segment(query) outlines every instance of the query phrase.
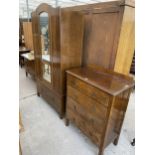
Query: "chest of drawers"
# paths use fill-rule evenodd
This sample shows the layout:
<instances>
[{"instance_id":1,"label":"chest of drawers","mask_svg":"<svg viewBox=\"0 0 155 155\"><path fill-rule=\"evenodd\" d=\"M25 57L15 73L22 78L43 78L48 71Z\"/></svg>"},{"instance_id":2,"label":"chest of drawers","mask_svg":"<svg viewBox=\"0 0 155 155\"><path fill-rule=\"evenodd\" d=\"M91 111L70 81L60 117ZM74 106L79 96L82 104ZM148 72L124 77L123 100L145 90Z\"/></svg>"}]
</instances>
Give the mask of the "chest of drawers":
<instances>
[{"instance_id":1,"label":"chest of drawers","mask_svg":"<svg viewBox=\"0 0 155 155\"><path fill-rule=\"evenodd\" d=\"M88 68L76 68L67 71L67 94L66 117L66 125L69 125L70 120L72 122L87 136L99 147L99 155L102 154L105 147L113 141L116 146L118 141L121 130L122 125L127 106L131 91L134 85L134 81L129 77L121 75L117 73L111 71L105 70L101 72Z\"/></svg>"}]
</instances>

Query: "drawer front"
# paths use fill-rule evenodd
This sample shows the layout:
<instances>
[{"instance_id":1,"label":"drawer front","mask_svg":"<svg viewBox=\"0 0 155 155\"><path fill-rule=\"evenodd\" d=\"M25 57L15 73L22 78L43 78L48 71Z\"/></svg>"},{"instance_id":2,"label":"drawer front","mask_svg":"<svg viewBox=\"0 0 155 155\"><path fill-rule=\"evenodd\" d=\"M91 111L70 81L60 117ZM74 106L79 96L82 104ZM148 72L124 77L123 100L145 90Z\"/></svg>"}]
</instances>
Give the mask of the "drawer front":
<instances>
[{"instance_id":1,"label":"drawer front","mask_svg":"<svg viewBox=\"0 0 155 155\"><path fill-rule=\"evenodd\" d=\"M91 98L78 90L77 90L74 88L70 86L67 86L67 96L72 99L77 103L77 106L81 107L81 110L82 108L85 112L86 117L88 114L93 116L97 120L103 123L105 119L106 115L107 109L104 105Z\"/></svg>"},{"instance_id":2,"label":"drawer front","mask_svg":"<svg viewBox=\"0 0 155 155\"><path fill-rule=\"evenodd\" d=\"M97 145L99 145L101 140L101 134L100 134L93 129L91 124L90 123L85 121L82 117L80 117L79 113L76 111L70 110L72 109L67 109L67 116L69 119L70 120L75 123L76 126L89 138Z\"/></svg>"},{"instance_id":3,"label":"drawer front","mask_svg":"<svg viewBox=\"0 0 155 155\"><path fill-rule=\"evenodd\" d=\"M67 77L67 85L71 86L83 93L87 95L97 101L101 103L106 107L108 107L110 102L111 96L98 89L83 81L78 79L75 77L68 74Z\"/></svg>"},{"instance_id":4,"label":"drawer front","mask_svg":"<svg viewBox=\"0 0 155 155\"><path fill-rule=\"evenodd\" d=\"M67 99L67 112L68 110L68 109L74 112L78 113L79 117L82 119L91 126L92 130L94 130L94 132L98 132L100 134L102 133L105 119L102 119L97 117L91 113L90 113L82 107L81 106L80 107L78 103L69 97Z\"/></svg>"}]
</instances>

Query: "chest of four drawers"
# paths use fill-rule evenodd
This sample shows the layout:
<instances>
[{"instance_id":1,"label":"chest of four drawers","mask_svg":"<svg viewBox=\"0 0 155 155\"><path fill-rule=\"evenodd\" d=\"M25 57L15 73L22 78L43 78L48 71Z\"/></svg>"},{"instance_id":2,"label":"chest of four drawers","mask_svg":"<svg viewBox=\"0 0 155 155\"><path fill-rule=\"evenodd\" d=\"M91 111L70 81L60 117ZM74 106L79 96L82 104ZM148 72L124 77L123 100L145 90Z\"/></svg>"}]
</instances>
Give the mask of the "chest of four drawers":
<instances>
[{"instance_id":1,"label":"chest of four drawers","mask_svg":"<svg viewBox=\"0 0 155 155\"><path fill-rule=\"evenodd\" d=\"M109 73L109 71L105 71L104 73L100 73L88 68L78 68L67 71L67 87L66 110L66 125L69 125L70 121L76 125L87 137L99 147L99 155L101 155L104 148L112 142L115 144L117 144L121 130L122 125L128 103L129 98L131 90L133 86L133 82L126 77L119 75L115 73Z\"/></svg>"},{"instance_id":2,"label":"chest of four drawers","mask_svg":"<svg viewBox=\"0 0 155 155\"><path fill-rule=\"evenodd\" d=\"M77 126L81 130L96 144L99 145L101 141L101 139L102 133L105 127L105 121L107 117L106 114L107 116L108 107L109 107L111 103L111 99L110 95L107 94L92 86L88 84L83 81L76 78L74 76L68 75L67 78L67 117L70 121L74 122Z\"/></svg>"}]
</instances>

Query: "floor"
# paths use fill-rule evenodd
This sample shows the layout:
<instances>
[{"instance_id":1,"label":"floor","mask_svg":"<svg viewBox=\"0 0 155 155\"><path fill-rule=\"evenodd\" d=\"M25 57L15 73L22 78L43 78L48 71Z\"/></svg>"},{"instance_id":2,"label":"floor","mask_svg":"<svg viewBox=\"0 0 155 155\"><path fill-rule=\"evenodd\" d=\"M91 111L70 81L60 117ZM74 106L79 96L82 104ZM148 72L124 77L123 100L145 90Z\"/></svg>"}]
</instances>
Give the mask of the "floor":
<instances>
[{"instance_id":1,"label":"floor","mask_svg":"<svg viewBox=\"0 0 155 155\"><path fill-rule=\"evenodd\" d=\"M21 115L24 127L24 131L21 133L20 138L23 155L97 155L99 149L85 137L72 123L69 127L65 127L64 120L60 120L57 113L41 98L36 95L36 85L34 81L30 76L26 78L24 68L19 68L20 82L20 107ZM117 146L110 144L105 150L105 155L135 155L135 148L129 144L135 136L134 133L134 94L131 94L130 100L126 115L123 126L119 142Z\"/></svg>"}]
</instances>

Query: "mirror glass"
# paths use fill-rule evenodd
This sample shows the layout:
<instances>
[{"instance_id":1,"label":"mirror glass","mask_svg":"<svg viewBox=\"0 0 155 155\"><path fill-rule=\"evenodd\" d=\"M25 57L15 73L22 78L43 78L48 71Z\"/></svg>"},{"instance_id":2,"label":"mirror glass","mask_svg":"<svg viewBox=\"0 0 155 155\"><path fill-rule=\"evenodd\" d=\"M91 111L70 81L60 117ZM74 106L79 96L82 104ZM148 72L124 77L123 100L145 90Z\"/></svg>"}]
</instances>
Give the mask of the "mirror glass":
<instances>
[{"instance_id":1,"label":"mirror glass","mask_svg":"<svg viewBox=\"0 0 155 155\"><path fill-rule=\"evenodd\" d=\"M51 82L51 69L49 64L43 62L42 64L43 78L45 80L48 82Z\"/></svg>"},{"instance_id":2,"label":"mirror glass","mask_svg":"<svg viewBox=\"0 0 155 155\"><path fill-rule=\"evenodd\" d=\"M43 76L42 74L43 79L49 82L51 82L51 74L50 59L49 41L49 36L48 21L48 13L44 12L43 11L40 15L40 30L41 46L42 62L42 70Z\"/></svg>"}]
</instances>

